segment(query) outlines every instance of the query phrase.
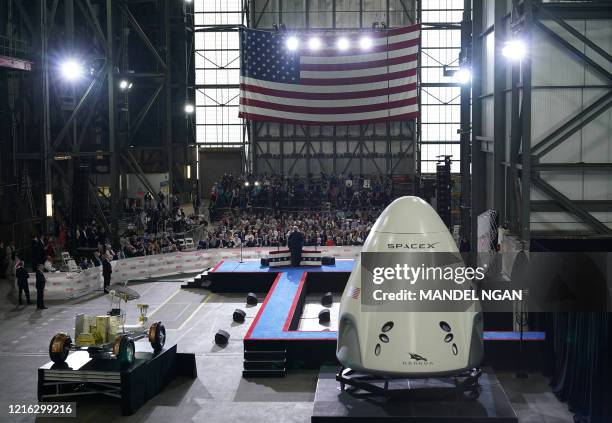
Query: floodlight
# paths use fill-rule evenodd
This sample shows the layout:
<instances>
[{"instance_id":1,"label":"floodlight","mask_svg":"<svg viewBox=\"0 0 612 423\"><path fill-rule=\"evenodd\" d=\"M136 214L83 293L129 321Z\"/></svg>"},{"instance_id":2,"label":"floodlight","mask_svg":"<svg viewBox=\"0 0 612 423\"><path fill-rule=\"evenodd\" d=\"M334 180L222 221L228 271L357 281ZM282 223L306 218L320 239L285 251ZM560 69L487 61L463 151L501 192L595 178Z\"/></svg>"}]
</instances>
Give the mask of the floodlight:
<instances>
[{"instance_id":1,"label":"floodlight","mask_svg":"<svg viewBox=\"0 0 612 423\"><path fill-rule=\"evenodd\" d=\"M309 39L308 45L310 49L315 51L320 49L321 45L322 44L320 39L316 37Z\"/></svg>"},{"instance_id":2,"label":"floodlight","mask_svg":"<svg viewBox=\"0 0 612 423\"><path fill-rule=\"evenodd\" d=\"M248 181L247 180L244 184L245 187L248 187L250 185Z\"/></svg>"},{"instance_id":3,"label":"floodlight","mask_svg":"<svg viewBox=\"0 0 612 423\"><path fill-rule=\"evenodd\" d=\"M297 50L299 46L299 41L295 36L291 36L287 38L286 43L288 50L293 51Z\"/></svg>"},{"instance_id":4,"label":"floodlight","mask_svg":"<svg viewBox=\"0 0 612 423\"><path fill-rule=\"evenodd\" d=\"M257 186L261 185L260 184L259 181L255 181L254 185Z\"/></svg>"},{"instance_id":5,"label":"floodlight","mask_svg":"<svg viewBox=\"0 0 612 423\"><path fill-rule=\"evenodd\" d=\"M510 60L517 61L521 60L525 57L526 53L526 48L525 44L522 40L514 39L506 42L502 49L502 55Z\"/></svg>"},{"instance_id":6,"label":"floodlight","mask_svg":"<svg viewBox=\"0 0 612 423\"><path fill-rule=\"evenodd\" d=\"M184 109L185 113L190 114L192 114L194 111L195 110L193 105L191 104L186 104L184 107Z\"/></svg>"},{"instance_id":7,"label":"floodlight","mask_svg":"<svg viewBox=\"0 0 612 423\"><path fill-rule=\"evenodd\" d=\"M45 196L46 216L49 217L53 217L53 196L51 193L47 193Z\"/></svg>"},{"instance_id":8,"label":"floodlight","mask_svg":"<svg viewBox=\"0 0 612 423\"><path fill-rule=\"evenodd\" d=\"M74 58L70 58L61 63L60 68L61 74L64 79L70 82L75 82L82 78L84 74L84 69L83 64Z\"/></svg>"},{"instance_id":9,"label":"floodlight","mask_svg":"<svg viewBox=\"0 0 612 423\"><path fill-rule=\"evenodd\" d=\"M337 40L337 48L342 51L344 51L348 49L350 44L348 39L344 37L342 37Z\"/></svg>"},{"instance_id":10,"label":"floodlight","mask_svg":"<svg viewBox=\"0 0 612 423\"><path fill-rule=\"evenodd\" d=\"M126 80L121 80L119 84L119 88L122 90L126 90L126 89L130 88L131 84Z\"/></svg>"},{"instance_id":11,"label":"floodlight","mask_svg":"<svg viewBox=\"0 0 612 423\"><path fill-rule=\"evenodd\" d=\"M360 40L360 45L361 49L366 50L370 49L371 48L373 43L371 38L367 37L362 37Z\"/></svg>"},{"instance_id":12,"label":"floodlight","mask_svg":"<svg viewBox=\"0 0 612 423\"><path fill-rule=\"evenodd\" d=\"M456 72L454 76L455 76L455 78L460 84L465 85L463 84L468 84L471 80L472 75L471 74L471 70L468 68L462 68Z\"/></svg>"}]
</instances>

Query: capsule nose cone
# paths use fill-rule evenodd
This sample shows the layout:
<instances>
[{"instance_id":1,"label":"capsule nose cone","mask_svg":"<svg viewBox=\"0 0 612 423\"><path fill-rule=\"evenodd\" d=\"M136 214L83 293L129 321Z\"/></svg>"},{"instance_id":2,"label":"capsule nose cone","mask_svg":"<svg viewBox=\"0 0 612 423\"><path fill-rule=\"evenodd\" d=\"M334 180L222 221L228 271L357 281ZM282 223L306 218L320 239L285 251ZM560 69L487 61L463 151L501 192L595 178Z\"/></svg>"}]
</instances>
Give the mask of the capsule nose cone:
<instances>
[{"instance_id":1,"label":"capsule nose cone","mask_svg":"<svg viewBox=\"0 0 612 423\"><path fill-rule=\"evenodd\" d=\"M447 232L448 229L440 218L436 211L425 201L419 197L411 196L405 196L397 199L390 204L386 208L379 217L372 229L373 232L399 234L421 234L428 233Z\"/></svg>"}]
</instances>

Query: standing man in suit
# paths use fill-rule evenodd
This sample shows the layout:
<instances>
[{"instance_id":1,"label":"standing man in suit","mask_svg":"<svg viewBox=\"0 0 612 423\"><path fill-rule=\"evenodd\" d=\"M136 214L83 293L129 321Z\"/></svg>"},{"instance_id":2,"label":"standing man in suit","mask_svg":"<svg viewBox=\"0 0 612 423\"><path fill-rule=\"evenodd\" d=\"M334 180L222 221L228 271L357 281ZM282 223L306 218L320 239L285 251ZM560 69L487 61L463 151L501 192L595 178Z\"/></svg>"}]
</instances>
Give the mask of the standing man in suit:
<instances>
[{"instance_id":1,"label":"standing man in suit","mask_svg":"<svg viewBox=\"0 0 612 423\"><path fill-rule=\"evenodd\" d=\"M111 278L112 272L112 267L109 258L107 254L105 254L102 258L102 270L104 285L104 292L107 293Z\"/></svg>"},{"instance_id":2,"label":"standing man in suit","mask_svg":"<svg viewBox=\"0 0 612 423\"><path fill-rule=\"evenodd\" d=\"M43 264L45 255L45 247L43 241L36 234L33 239L31 248L32 260L32 271L36 272L39 264Z\"/></svg>"},{"instance_id":3,"label":"standing man in suit","mask_svg":"<svg viewBox=\"0 0 612 423\"><path fill-rule=\"evenodd\" d=\"M30 294L29 290L28 281L29 276L28 272L25 268L23 261L17 261L17 267L15 271L17 281L18 291L19 305L23 304L22 299L22 293L25 293L26 301L28 305L31 305L32 303L30 299Z\"/></svg>"},{"instance_id":4,"label":"standing man in suit","mask_svg":"<svg viewBox=\"0 0 612 423\"><path fill-rule=\"evenodd\" d=\"M300 265L301 261L302 248L304 244L304 238L303 234L299 231L297 226L294 226L292 231L289 236L287 244L290 250L291 254L291 260L292 266L296 267Z\"/></svg>"},{"instance_id":5,"label":"standing man in suit","mask_svg":"<svg viewBox=\"0 0 612 423\"><path fill-rule=\"evenodd\" d=\"M43 272L43 264L38 264L36 271L36 279L37 301L37 309L48 309L44 304L44 291L46 283L46 279Z\"/></svg>"}]
</instances>

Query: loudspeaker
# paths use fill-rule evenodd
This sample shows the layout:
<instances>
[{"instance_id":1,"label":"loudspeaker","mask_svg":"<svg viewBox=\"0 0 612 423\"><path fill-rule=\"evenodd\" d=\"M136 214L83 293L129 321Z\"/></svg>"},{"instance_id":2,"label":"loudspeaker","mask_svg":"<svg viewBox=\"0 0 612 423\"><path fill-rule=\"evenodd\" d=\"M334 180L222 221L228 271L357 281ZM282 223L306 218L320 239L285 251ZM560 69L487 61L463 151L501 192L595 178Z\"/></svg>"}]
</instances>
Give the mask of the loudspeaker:
<instances>
[{"instance_id":1,"label":"loudspeaker","mask_svg":"<svg viewBox=\"0 0 612 423\"><path fill-rule=\"evenodd\" d=\"M333 301L333 294L330 292L328 292L324 294L321 299L321 304L326 307L330 307L332 305Z\"/></svg>"},{"instance_id":2,"label":"loudspeaker","mask_svg":"<svg viewBox=\"0 0 612 423\"><path fill-rule=\"evenodd\" d=\"M327 257L323 256L322 259L322 265L335 265L335 257Z\"/></svg>"},{"instance_id":3,"label":"loudspeaker","mask_svg":"<svg viewBox=\"0 0 612 423\"><path fill-rule=\"evenodd\" d=\"M248 305L256 305L258 304L258 300L257 295L253 293L249 293L247 296L246 301Z\"/></svg>"},{"instance_id":4,"label":"loudspeaker","mask_svg":"<svg viewBox=\"0 0 612 423\"><path fill-rule=\"evenodd\" d=\"M330 322L330 310L328 309L324 309L320 311L318 315L320 325L321 324L322 324Z\"/></svg>"},{"instance_id":5,"label":"loudspeaker","mask_svg":"<svg viewBox=\"0 0 612 423\"><path fill-rule=\"evenodd\" d=\"M233 314L233 321L239 323L243 323L245 320L246 312L240 309L236 309Z\"/></svg>"},{"instance_id":6,"label":"loudspeaker","mask_svg":"<svg viewBox=\"0 0 612 423\"><path fill-rule=\"evenodd\" d=\"M268 267L269 265L269 258L261 258L260 262L261 264L261 266Z\"/></svg>"},{"instance_id":7,"label":"loudspeaker","mask_svg":"<svg viewBox=\"0 0 612 423\"><path fill-rule=\"evenodd\" d=\"M215 343L218 345L222 346L227 345L230 335L229 333L223 330L218 330L218 331L215 336Z\"/></svg>"}]
</instances>

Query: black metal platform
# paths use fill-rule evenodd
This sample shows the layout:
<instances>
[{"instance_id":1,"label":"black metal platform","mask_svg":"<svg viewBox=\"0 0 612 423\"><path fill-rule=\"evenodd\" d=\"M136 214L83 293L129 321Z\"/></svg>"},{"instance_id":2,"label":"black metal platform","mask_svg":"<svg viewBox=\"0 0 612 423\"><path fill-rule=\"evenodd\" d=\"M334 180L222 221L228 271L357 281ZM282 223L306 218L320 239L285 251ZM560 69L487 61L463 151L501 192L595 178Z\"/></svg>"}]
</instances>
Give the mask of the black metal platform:
<instances>
[{"instance_id":1,"label":"black metal platform","mask_svg":"<svg viewBox=\"0 0 612 423\"><path fill-rule=\"evenodd\" d=\"M440 422L501 423L517 423L518 419L501 385L492 370L486 368L480 379L482 389L478 399L469 399L443 392L449 385L447 380L433 378L416 380L395 380L389 383L405 389L410 388L405 396L391 398L363 391L348 389L340 391L340 384L336 380L336 375L341 368L334 366L321 366L311 421L315 423L369 421L436 423Z\"/></svg>"},{"instance_id":2,"label":"black metal platform","mask_svg":"<svg viewBox=\"0 0 612 423\"><path fill-rule=\"evenodd\" d=\"M40 367L38 371L38 400L43 401L87 395L103 395L115 398L120 402L123 416L132 414L148 400L157 394L171 381L178 376L197 378L197 373L194 354L178 353L176 344L155 354L148 343L136 342L135 362L130 366L123 369L117 359L91 359L86 351L80 351L70 354L64 364L60 365L50 362Z\"/></svg>"}]
</instances>

